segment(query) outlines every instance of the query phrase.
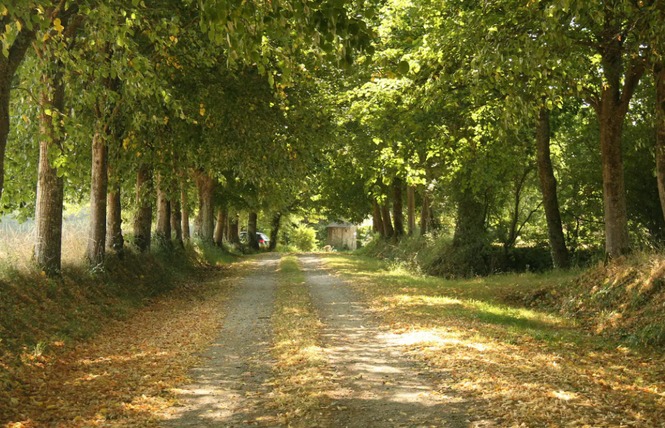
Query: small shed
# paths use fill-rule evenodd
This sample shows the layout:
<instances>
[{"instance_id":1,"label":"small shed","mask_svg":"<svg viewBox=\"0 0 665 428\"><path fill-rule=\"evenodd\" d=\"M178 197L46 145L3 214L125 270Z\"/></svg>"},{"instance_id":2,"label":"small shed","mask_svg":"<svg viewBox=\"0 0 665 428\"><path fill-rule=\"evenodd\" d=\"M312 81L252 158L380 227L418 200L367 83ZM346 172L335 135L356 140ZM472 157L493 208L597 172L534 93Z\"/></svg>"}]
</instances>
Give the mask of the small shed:
<instances>
[{"instance_id":1,"label":"small shed","mask_svg":"<svg viewBox=\"0 0 665 428\"><path fill-rule=\"evenodd\" d=\"M343 222L345 223L331 223L326 227L327 233L327 244L337 249L344 250L354 250L357 248L356 239L356 227L354 224Z\"/></svg>"}]
</instances>

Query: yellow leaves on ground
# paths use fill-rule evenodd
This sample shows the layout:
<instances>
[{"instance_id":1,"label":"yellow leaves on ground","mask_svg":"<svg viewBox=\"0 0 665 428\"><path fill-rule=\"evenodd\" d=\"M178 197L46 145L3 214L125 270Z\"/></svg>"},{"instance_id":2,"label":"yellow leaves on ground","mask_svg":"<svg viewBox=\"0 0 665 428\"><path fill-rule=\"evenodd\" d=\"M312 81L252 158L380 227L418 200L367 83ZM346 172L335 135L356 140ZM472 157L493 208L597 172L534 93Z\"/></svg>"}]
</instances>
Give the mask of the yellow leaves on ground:
<instances>
[{"instance_id":1,"label":"yellow leaves on ground","mask_svg":"<svg viewBox=\"0 0 665 428\"><path fill-rule=\"evenodd\" d=\"M7 427L61 426L74 427L137 427L158 425L159 413L173 404L174 396L172 389L186 380L188 370L195 362L194 353L200 350L215 337L224 312L223 308L232 280L218 278L205 283L183 288L157 301L128 320L111 324L93 340L66 351L58 341L52 345L62 348L47 357L40 357L16 370L11 392L12 399L5 403L0 399L0 421L9 421Z\"/></svg>"},{"instance_id":2,"label":"yellow leaves on ground","mask_svg":"<svg viewBox=\"0 0 665 428\"><path fill-rule=\"evenodd\" d=\"M374 312L404 338L404 345L414 358L425 361L434 373L446 373L438 379L440 390L452 394L460 394L468 403L467 414L473 419L494 421L495 426L552 426L605 427L631 426L652 427L661 426L665 420L665 357L644 351L630 350L576 329L568 322L554 315L504 306L491 299L491 291L484 291L487 298L473 290L473 281L453 283L445 280L415 278L404 272L398 277L361 259L336 255L327 257L328 264L344 271L344 275L365 298Z\"/></svg>"},{"instance_id":3,"label":"yellow leaves on ground","mask_svg":"<svg viewBox=\"0 0 665 428\"><path fill-rule=\"evenodd\" d=\"M285 426L316 426L316 420L320 417L319 410L325 407L324 402L327 398L320 393L331 383L325 372L326 359L320 346L320 337L321 324L311 303L309 292L295 257L287 257L282 259L280 267L279 286L277 290L275 307L277 308L272 320L273 324L274 340L273 354L275 358L275 376L272 381L277 409L280 415L280 423Z\"/></svg>"}]
</instances>

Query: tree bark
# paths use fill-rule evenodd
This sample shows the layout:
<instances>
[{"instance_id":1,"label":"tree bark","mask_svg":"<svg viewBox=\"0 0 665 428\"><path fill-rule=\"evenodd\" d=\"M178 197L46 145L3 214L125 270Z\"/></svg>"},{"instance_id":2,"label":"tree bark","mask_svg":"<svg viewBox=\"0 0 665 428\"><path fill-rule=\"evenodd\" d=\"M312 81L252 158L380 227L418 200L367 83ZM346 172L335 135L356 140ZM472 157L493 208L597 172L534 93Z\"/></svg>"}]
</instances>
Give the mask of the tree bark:
<instances>
[{"instance_id":1,"label":"tree bark","mask_svg":"<svg viewBox=\"0 0 665 428\"><path fill-rule=\"evenodd\" d=\"M113 190L109 192L107 200L107 234L106 239L107 249L113 252L120 257L122 257L124 250L124 240L122 232L122 212L120 186L115 184Z\"/></svg>"},{"instance_id":2,"label":"tree bark","mask_svg":"<svg viewBox=\"0 0 665 428\"><path fill-rule=\"evenodd\" d=\"M10 113L9 109L11 96L11 86L13 78L19 66L25 57L28 48L35 37L35 31L28 30L24 24L22 29L16 36L13 42L9 48L7 56L0 54L0 197L4 188L4 165L6 148L10 129Z\"/></svg>"},{"instance_id":3,"label":"tree bark","mask_svg":"<svg viewBox=\"0 0 665 428\"><path fill-rule=\"evenodd\" d=\"M184 177L181 177L180 188L180 197L181 219L182 240L185 241L190 239L190 229L189 220L190 216L189 211L189 201L186 184Z\"/></svg>"},{"instance_id":4,"label":"tree bark","mask_svg":"<svg viewBox=\"0 0 665 428\"><path fill-rule=\"evenodd\" d=\"M621 144L622 140L623 123L628 110L630 101L644 72L644 64L641 58L632 58L624 74L624 57L625 53L623 41L615 35L621 33L620 29L614 22L617 18L611 15L617 12L612 9L606 9L605 31L601 52L601 61L604 78L600 92L600 100L594 104L599 122L603 184L604 215L606 246L606 254L609 259L623 255L630 250L622 152Z\"/></svg>"},{"instance_id":5,"label":"tree bark","mask_svg":"<svg viewBox=\"0 0 665 428\"><path fill-rule=\"evenodd\" d=\"M258 216L256 212L250 212L248 220L248 228L247 232L249 249L250 248L254 250L259 250L259 243L256 234L257 230L257 226Z\"/></svg>"},{"instance_id":6,"label":"tree bark","mask_svg":"<svg viewBox=\"0 0 665 428\"><path fill-rule=\"evenodd\" d=\"M236 212L236 215L230 216L230 220L228 236L228 241L233 244L238 245L240 244L239 233L239 216Z\"/></svg>"},{"instance_id":7,"label":"tree bark","mask_svg":"<svg viewBox=\"0 0 665 428\"><path fill-rule=\"evenodd\" d=\"M557 184L551 160L550 145L551 134L549 109L543 108L540 112L538 120L536 133L537 153L537 162L539 179L548 230L548 236L554 268L566 268L570 267L570 259L563 231L557 192Z\"/></svg>"},{"instance_id":8,"label":"tree bark","mask_svg":"<svg viewBox=\"0 0 665 428\"><path fill-rule=\"evenodd\" d=\"M228 210L224 205L219 205L217 212L217 217L214 234L214 244L220 247L223 245L224 237L226 233L227 220L228 214Z\"/></svg>"},{"instance_id":9,"label":"tree bark","mask_svg":"<svg viewBox=\"0 0 665 428\"><path fill-rule=\"evenodd\" d=\"M184 248L184 241L182 229L182 214L181 209L180 202L176 200L171 201L171 228L175 241L180 248Z\"/></svg>"},{"instance_id":10,"label":"tree bark","mask_svg":"<svg viewBox=\"0 0 665 428\"><path fill-rule=\"evenodd\" d=\"M157 174L157 221L155 234L158 242L162 247L168 249L172 248L171 235L171 207L170 202L162 174Z\"/></svg>"},{"instance_id":11,"label":"tree bark","mask_svg":"<svg viewBox=\"0 0 665 428\"><path fill-rule=\"evenodd\" d=\"M665 63L658 63L654 69L654 78L656 90L656 145L655 149L656 165L656 172L659 195L660 203L664 218L665 216Z\"/></svg>"},{"instance_id":12,"label":"tree bark","mask_svg":"<svg viewBox=\"0 0 665 428\"><path fill-rule=\"evenodd\" d=\"M381 205L382 222L384 230L384 238L392 238L394 235L394 231L390 214L390 210L387 202Z\"/></svg>"},{"instance_id":13,"label":"tree bark","mask_svg":"<svg viewBox=\"0 0 665 428\"><path fill-rule=\"evenodd\" d=\"M420 235L423 236L428 232L429 228L430 208L429 197L426 190L425 192L424 190L422 198L422 203L420 221Z\"/></svg>"},{"instance_id":14,"label":"tree bark","mask_svg":"<svg viewBox=\"0 0 665 428\"><path fill-rule=\"evenodd\" d=\"M270 240L269 247L269 251L273 251L276 249L277 243L279 236L279 230L280 230L282 214L280 213L275 213L272 219L271 226Z\"/></svg>"},{"instance_id":15,"label":"tree bark","mask_svg":"<svg viewBox=\"0 0 665 428\"><path fill-rule=\"evenodd\" d=\"M36 242L34 250L34 258L37 266L49 276L56 276L60 274L61 266L62 224L64 189L64 179L58 176L57 169L49 163L49 153L62 147L61 141L63 133L57 129L58 117L64 109L65 93L63 79L63 64L57 60L53 65L53 74L42 76L42 91L40 95L40 101L41 113L39 117L41 134L39 163L38 168L38 181L36 193ZM52 111L50 115L46 114L48 110Z\"/></svg>"},{"instance_id":16,"label":"tree bark","mask_svg":"<svg viewBox=\"0 0 665 428\"><path fill-rule=\"evenodd\" d=\"M403 206L403 199L402 195L403 191L403 181L400 177L395 177L393 181L393 214L394 232L394 236L399 240L405 233L404 225Z\"/></svg>"},{"instance_id":17,"label":"tree bark","mask_svg":"<svg viewBox=\"0 0 665 428\"><path fill-rule=\"evenodd\" d=\"M152 175L150 167L146 164L140 165L137 173L136 188L136 201L137 211L133 226L134 238L134 243L141 253L150 250L151 239L152 219L152 204L150 200L150 195L152 188Z\"/></svg>"},{"instance_id":18,"label":"tree bark","mask_svg":"<svg viewBox=\"0 0 665 428\"><path fill-rule=\"evenodd\" d=\"M213 244L214 239L214 224L215 220L214 211L214 202L215 180L203 171L199 171L196 176L196 182L199 194L199 206L198 221L200 225L198 235L201 240L210 244Z\"/></svg>"},{"instance_id":19,"label":"tree bark","mask_svg":"<svg viewBox=\"0 0 665 428\"><path fill-rule=\"evenodd\" d=\"M106 239L106 208L108 184L108 148L102 131L98 129L93 137L92 146L92 159L91 182L90 205L90 226L86 256L88 261L91 266L99 266L103 264L105 255Z\"/></svg>"},{"instance_id":20,"label":"tree bark","mask_svg":"<svg viewBox=\"0 0 665 428\"><path fill-rule=\"evenodd\" d=\"M480 248L486 243L485 212L485 206L474 193L471 189L467 188L459 191L456 224L453 240L453 247L466 247Z\"/></svg>"},{"instance_id":21,"label":"tree bark","mask_svg":"<svg viewBox=\"0 0 665 428\"><path fill-rule=\"evenodd\" d=\"M377 233L382 237L385 237L385 230L381 214L381 208L376 200L372 200L373 214L373 231Z\"/></svg>"},{"instance_id":22,"label":"tree bark","mask_svg":"<svg viewBox=\"0 0 665 428\"><path fill-rule=\"evenodd\" d=\"M415 186L407 186L407 202L408 224L408 232L409 236L413 236L416 232L415 209Z\"/></svg>"}]
</instances>

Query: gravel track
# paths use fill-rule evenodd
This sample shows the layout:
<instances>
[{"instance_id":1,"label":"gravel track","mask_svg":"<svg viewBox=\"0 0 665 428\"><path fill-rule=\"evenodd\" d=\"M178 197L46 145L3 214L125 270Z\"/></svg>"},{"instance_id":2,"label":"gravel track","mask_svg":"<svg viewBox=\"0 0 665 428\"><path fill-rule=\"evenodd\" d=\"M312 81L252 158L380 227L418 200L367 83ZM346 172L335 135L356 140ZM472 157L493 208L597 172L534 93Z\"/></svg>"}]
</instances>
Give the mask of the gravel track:
<instances>
[{"instance_id":1,"label":"gravel track","mask_svg":"<svg viewBox=\"0 0 665 428\"><path fill-rule=\"evenodd\" d=\"M164 427L228 427L262 425L271 425L274 417L267 408L271 388L265 383L273 376L270 352L272 329L270 321L274 305L275 273L279 260L279 255L268 255L256 259L254 268L242 281L230 300L228 312L217 340L202 356L201 365L193 370L191 375L193 382L178 391L180 405L174 408L167 420L160 424Z\"/></svg>"},{"instance_id":2,"label":"gravel track","mask_svg":"<svg viewBox=\"0 0 665 428\"><path fill-rule=\"evenodd\" d=\"M335 388L326 394L334 401L326 413L327 425L333 427L469 427L464 412L464 403L455 397L438 392L434 387L426 368L405 356L400 335L392 334L380 328L347 284L325 271L318 256L308 255L300 258L313 301L323 324L322 344L328 359Z\"/></svg>"},{"instance_id":3,"label":"gravel track","mask_svg":"<svg viewBox=\"0 0 665 428\"><path fill-rule=\"evenodd\" d=\"M317 409L320 415L317 427L468 427L463 402L455 397L437 391L434 380L426 367L408 358L404 353L403 338L381 328L348 285L325 270L319 257L312 255L299 256L314 307L322 323L321 345L328 360L327 376L333 386L319 392L328 398L326 408ZM192 383L179 390L179 405L173 408L161 427L207 427L280 426L271 402L272 396L270 381L275 374L271 355L272 331L270 319L274 309L274 298L279 255L266 255L255 260L255 266L234 291L218 340L203 354L201 365L192 371ZM291 420L293 426L306 426L296 420Z\"/></svg>"}]
</instances>

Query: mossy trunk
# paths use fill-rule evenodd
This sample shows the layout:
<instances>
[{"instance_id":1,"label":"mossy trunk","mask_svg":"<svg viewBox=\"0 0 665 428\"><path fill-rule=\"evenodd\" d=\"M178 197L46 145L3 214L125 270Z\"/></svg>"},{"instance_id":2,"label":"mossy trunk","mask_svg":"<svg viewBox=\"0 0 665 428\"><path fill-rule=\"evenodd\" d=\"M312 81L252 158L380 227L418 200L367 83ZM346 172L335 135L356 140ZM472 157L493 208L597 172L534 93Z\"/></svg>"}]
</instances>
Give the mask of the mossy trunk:
<instances>
[{"instance_id":1,"label":"mossy trunk","mask_svg":"<svg viewBox=\"0 0 665 428\"><path fill-rule=\"evenodd\" d=\"M107 249L113 252L120 257L122 257L124 249L124 240L122 232L122 212L120 186L115 184L113 190L109 192L107 199L107 225L106 229L107 233L106 241Z\"/></svg>"},{"instance_id":2,"label":"mossy trunk","mask_svg":"<svg viewBox=\"0 0 665 428\"><path fill-rule=\"evenodd\" d=\"M407 186L407 212L408 234L409 236L413 236L416 232L415 197L415 186Z\"/></svg>"},{"instance_id":3,"label":"mossy trunk","mask_svg":"<svg viewBox=\"0 0 665 428\"><path fill-rule=\"evenodd\" d=\"M395 177L393 181L392 187L393 193L393 212L394 232L394 236L399 240L405 233L404 223L403 206L403 181L400 177Z\"/></svg>"},{"instance_id":4,"label":"mossy trunk","mask_svg":"<svg viewBox=\"0 0 665 428\"><path fill-rule=\"evenodd\" d=\"M239 216L237 213L232 216L229 216L230 221L229 222L228 241L233 244L238 245L240 244L239 233Z\"/></svg>"},{"instance_id":5,"label":"mossy trunk","mask_svg":"<svg viewBox=\"0 0 665 428\"><path fill-rule=\"evenodd\" d=\"M172 244L171 237L172 233L171 228L171 206L164 179L162 175L158 173L157 180L157 218L155 235L160 246L168 249L172 248Z\"/></svg>"},{"instance_id":6,"label":"mossy trunk","mask_svg":"<svg viewBox=\"0 0 665 428\"><path fill-rule=\"evenodd\" d=\"M257 228L258 214L255 212L250 212L248 218L248 225L247 232L249 249L250 248L254 250L259 250L259 244L258 239L256 234Z\"/></svg>"},{"instance_id":7,"label":"mossy trunk","mask_svg":"<svg viewBox=\"0 0 665 428\"><path fill-rule=\"evenodd\" d=\"M270 236L269 251L273 251L276 249L277 243L279 236L279 230L280 230L282 214L281 213L277 213L273 215L271 223L271 231Z\"/></svg>"},{"instance_id":8,"label":"mossy trunk","mask_svg":"<svg viewBox=\"0 0 665 428\"><path fill-rule=\"evenodd\" d=\"M53 115L60 115L64 108L65 94L63 80L63 65L59 61L52 65L52 74L46 74L42 76L40 100L41 113L39 117L41 139L39 144L40 150L38 169L38 180L36 194L35 226L36 230L36 241L34 251L34 259L37 266L49 276L56 276L60 274L61 267L62 223L64 188L64 179L58 175L57 168L53 167L49 160L51 151L60 151L63 132L56 128L58 121L53 119ZM48 110L52 114L45 114Z\"/></svg>"},{"instance_id":9,"label":"mossy trunk","mask_svg":"<svg viewBox=\"0 0 665 428\"><path fill-rule=\"evenodd\" d=\"M35 37L36 32L23 26L22 30L16 34L12 43L8 48L7 55L0 54L0 197L4 188L4 167L6 150L10 127L10 106L12 83L14 77L19 66L25 57L27 51Z\"/></svg>"},{"instance_id":10,"label":"mossy trunk","mask_svg":"<svg viewBox=\"0 0 665 428\"><path fill-rule=\"evenodd\" d=\"M543 203L548 229L548 234L552 257L553 265L558 268L567 268L571 265L568 250L566 246L562 225L557 193L557 184L551 160L550 145L551 136L549 110L542 108L539 115L536 135L537 149L537 160L539 180L543 199Z\"/></svg>"},{"instance_id":11,"label":"mossy trunk","mask_svg":"<svg viewBox=\"0 0 665 428\"><path fill-rule=\"evenodd\" d=\"M92 158L91 181L90 204L90 225L86 255L89 264L93 267L103 265L105 256L106 242L106 209L108 185L108 149L103 131L98 130L93 137L92 144Z\"/></svg>"},{"instance_id":12,"label":"mossy trunk","mask_svg":"<svg viewBox=\"0 0 665 428\"><path fill-rule=\"evenodd\" d=\"M372 200L373 216L373 232L378 233L381 237L385 237L385 229L383 223L381 212L381 208L376 200Z\"/></svg>"},{"instance_id":13,"label":"mossy trunk","mask_svg":"<svg viewBox=\"0 0 665 428\"><path fill-rule=\"evenodd\" d=\"M422 204L420 216L420 235L423 236L429 231L430 206L429 196L425 190L422 197Z\"/></svg>"},{"instance_id":14,"label":"mossy trunk","mask_svg":"<svg viewBox=\"0 0 665 428\"><path fill-rule=\"evenodd\" d=\"M136 205L137 209L133 225L134 243L137 248L140 252L145 252L149 250L151 242L153 208L150 195L152 191L152 172L149 164L141 164L137 172L136 183Z\"/></svg>"},{"instance_id":15,"label":"mossy trunk","mask_svg":"<svg viewBox=\"0 0 665 428\"><path fill-rule=\"evenodd\" d=\"M655 148L656 166L656 175L660 202L663 215L665 219L665 63L659 63L654 68L654 78L656 89L656 144Z\"/></svg>"},{"instance_id":16,"label":"mossy trunk","mask_svg":"<svg viewBox=\"0 0 665 428\"><path fill-rule=\"evenodd\" d=\"M384 238L392 238L394 235L394 231L390 214L390 209L387 203L381 204L381 214L384 233Z\"/></svg>"},{"instance_id":17,"label":"mossy trunk","mask_svg":"<svg viewBox=\"0 0 665 428\"><path fill-rule=\"evenodd\" d=\"M186 184L183 179L181 180L180 189L180 201L181 223L181 231L182 240L185 241L189 240L191 236L190 227L189 220L190 222L189 201Z\"/></svg>"},{"instance_id":18,"label":"mossy trunk","mask_svg":"<svg viewBox=\"0 0 665 428\"><path fill-rule=\"evenodd\" d=\"M214 226L215 222L214 203L214 195L216 184L215 180L203 171L199 171L196 176L196 182L199 194L199 198L198 229L198 235L201 240L212 245L214 241Z\"/></svg>"},{"instance_id":19,"label":"mossy trunk","mask_svg":"<svg viewBox=\"0 0 665 428\"><path fill-rule=\"evenodd\" d=\"M226 234L227 220L228 214L228 210L226 206L220 205L217 210L217 217L215 227L214 238L214 244L220 247L223 245L224 238Z\"/></svg>"},{"instance_id":20,"label":"mossy trunk","mask_svg":"<svg viewBox=\"0 0 665 428\"><path fill-rule=\"evenodd\" d=\"M171 200L171 217L170 221L173 238L177 246L184 249L184 240L182 230L182 214L181 209L180 202L176 200Z\"/></svg>"}]
</instances>

